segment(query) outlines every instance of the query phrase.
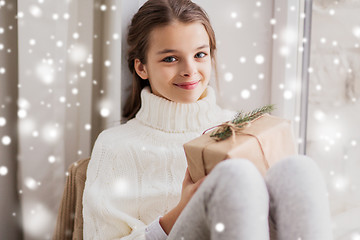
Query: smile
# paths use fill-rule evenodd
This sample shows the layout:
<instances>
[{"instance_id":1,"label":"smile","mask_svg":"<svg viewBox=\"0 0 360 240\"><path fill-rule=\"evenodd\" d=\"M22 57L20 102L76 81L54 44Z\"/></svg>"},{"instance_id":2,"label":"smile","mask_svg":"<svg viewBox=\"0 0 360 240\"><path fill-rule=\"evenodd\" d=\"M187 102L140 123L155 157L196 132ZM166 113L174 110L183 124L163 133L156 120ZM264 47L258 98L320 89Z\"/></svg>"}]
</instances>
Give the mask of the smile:
<instances>
[{"instance_id":1,"label":"smile","mask_svg":"<svg viewBox=\"0 0 360 240\"><path fill-rule=\"evenodd\" d=\"M182 83L174 84L175 85L178 87L183 88L181 89L191 90L196 88L200 81L193 81L191 82L186 82Z\"/></svg>"}]
</instances>

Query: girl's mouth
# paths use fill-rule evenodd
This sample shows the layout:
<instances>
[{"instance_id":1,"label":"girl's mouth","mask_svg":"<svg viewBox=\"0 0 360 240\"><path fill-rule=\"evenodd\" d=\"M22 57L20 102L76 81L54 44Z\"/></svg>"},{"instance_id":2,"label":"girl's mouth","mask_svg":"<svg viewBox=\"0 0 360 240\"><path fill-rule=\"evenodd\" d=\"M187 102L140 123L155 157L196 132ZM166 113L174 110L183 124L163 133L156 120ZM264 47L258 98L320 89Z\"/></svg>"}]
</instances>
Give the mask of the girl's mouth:
<instances>
[{"instance_id":1,"label":"girl's mouth","mask_svg":"<svg viewBox=\"0 0 360 240\"><path fill-rule=\"evenodd\" d=\"M190 82L186 82L174 84L175 85L178 87L183 88L181 89L191 90L196 88L200 81L194 81Z\"/></svg>"}]
</instances>

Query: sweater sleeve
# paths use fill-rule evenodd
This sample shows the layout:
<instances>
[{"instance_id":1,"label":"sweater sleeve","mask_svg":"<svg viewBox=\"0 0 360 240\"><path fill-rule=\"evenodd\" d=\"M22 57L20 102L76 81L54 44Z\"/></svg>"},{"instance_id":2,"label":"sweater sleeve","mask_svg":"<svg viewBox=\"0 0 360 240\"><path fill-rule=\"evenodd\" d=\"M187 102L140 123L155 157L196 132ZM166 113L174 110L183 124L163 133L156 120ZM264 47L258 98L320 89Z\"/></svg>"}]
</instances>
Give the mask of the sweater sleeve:
<instances>
[{"instance_id":1,"label":"sweater sleeve","mask_svg":"<svg viewBox=\"0 0 360 240\"><path fill-rule=\"evenodd\" d=\"M167 235L160 225L160 218L163 216L160 216L150 224L149 225L145 230L145 234L146 240L165 240L167 239Z\"/></svg>"},{"instance_id":2,"label":"sweater sleeve","mask_svg":"<svg viewBox=\"0 0 360 240\"><path fill-rule=\"evenodd\" d=\"M136 167L130 153L126 149L117 151L116 154L103 143L101 133L95 143L87 171L87 177L83 197L83 235L84 239L97 239L106 240L111 239L115 240L119 239L126 240L137 240L166 239L166 233L161 231L162 229L157 220L147 226L138 215L138 207L140 203L138 195L139 184Z\"/></svg>"}]
</instances>

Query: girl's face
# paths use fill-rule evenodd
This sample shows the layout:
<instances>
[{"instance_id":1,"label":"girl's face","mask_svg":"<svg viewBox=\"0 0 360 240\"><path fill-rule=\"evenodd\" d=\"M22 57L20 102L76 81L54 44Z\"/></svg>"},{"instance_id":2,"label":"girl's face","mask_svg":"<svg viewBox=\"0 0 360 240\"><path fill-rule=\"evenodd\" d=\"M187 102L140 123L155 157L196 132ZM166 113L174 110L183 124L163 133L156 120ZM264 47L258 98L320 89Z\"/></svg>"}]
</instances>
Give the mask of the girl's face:
<instances>
[{"instance_id":1,"label":"girl's face","mask_svg":"<svg viewBox=\"0 0 360 240\"><path fill-rule=\"evenodd\" d=\"M197 22L186 24L176 21L169 25L156 28L150 33L146 64L142 64L139 59L135 59L135 69L138 75L143 79L148 79L150 83L151 89L154 94L175 102L186 103L191 103L195 102L202 97L209 82L211 71L211 60L209 42L209 37L203 25Z\"/></svg>"}]
</instances>

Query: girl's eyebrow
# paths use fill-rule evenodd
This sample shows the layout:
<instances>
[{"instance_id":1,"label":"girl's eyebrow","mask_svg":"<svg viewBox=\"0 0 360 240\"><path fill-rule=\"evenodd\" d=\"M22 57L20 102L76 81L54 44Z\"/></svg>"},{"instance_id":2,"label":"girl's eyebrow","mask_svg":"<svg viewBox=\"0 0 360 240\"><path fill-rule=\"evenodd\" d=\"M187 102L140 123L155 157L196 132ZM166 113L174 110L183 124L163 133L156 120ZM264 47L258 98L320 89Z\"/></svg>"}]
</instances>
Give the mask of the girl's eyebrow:
<instances>
[{"instance_id":1,"label":"girl's eyebrow","mask_svg":"<svg viewBox=\"0 0 360 240\"><path fill-rule=\"evenodd\" d=\"M167 53L171 53L178 52L177 50L171 49L166 49L162 50L156 53L159 55ZM203 45L195 49L195 50L199 50L205 48L209 48L209 45L205 44L206 45Z\"/></svg>"}]
</instances>

